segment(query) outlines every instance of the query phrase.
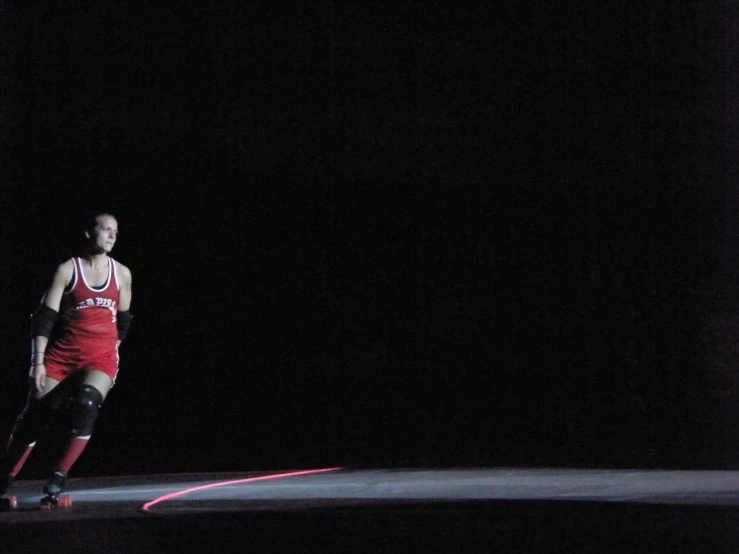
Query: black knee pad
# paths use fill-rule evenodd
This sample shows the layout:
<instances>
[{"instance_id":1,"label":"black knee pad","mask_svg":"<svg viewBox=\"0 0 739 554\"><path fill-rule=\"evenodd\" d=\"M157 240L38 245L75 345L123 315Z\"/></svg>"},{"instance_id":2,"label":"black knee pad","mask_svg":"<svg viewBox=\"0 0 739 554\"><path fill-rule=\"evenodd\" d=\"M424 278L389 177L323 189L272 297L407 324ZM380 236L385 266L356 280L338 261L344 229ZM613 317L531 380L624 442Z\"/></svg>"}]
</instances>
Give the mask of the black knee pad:
<instances>
[{"instance_id":1,"label":"black knee pad","mask_svg":"<svg viewBox=\"0 0 739 554\"><path fill-rule=\"evenodd\" d=\"M89 385L80 385L73 390L69 398L67 405L67 421L70 433L74 436L91 436L98 413L103 400L103 396L96 388Z\"/></svg>"}]
</instances>

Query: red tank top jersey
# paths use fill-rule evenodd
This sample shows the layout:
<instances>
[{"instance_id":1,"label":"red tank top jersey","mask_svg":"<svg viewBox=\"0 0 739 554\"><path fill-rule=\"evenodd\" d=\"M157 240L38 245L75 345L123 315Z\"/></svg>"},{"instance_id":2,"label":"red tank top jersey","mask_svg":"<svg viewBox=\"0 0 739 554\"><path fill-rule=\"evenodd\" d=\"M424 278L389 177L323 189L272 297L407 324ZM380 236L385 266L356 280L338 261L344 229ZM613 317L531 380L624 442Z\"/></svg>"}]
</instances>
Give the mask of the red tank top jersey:
<instances>
[{"instance_id":1,"label":"red tank top jersey","mask_svg":"<svg viewBox=\"0 0 739 554\"><path fill-rule=\"evenodd\" d=\"M80 258L72 258L74 268L72 280L64 293L60 309L60 315L62 319L62 331L64 339L83 342L90 341L117 341L118 337L116 322L117 309L119 300L119 288L116 271L116 265L113 259L108 258L108 275L106 281L101 287L93 288L86 282Z\"/></svg>"}]
</instances>

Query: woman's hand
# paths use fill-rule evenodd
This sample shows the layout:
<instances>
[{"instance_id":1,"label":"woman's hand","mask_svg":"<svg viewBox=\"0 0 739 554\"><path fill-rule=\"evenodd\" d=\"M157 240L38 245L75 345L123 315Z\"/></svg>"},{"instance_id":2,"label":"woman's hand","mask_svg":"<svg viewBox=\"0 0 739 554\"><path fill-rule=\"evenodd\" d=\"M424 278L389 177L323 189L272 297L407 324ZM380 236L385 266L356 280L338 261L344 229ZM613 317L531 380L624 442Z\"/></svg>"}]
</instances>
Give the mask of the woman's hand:
<instances>
[{"instance_id":1,"label":"woman's hand","mask_svg":"<svg viewBox=\"0 0 739 554\"><path fill-rule=\"evenodd\" d=\"M46 371L45 364L35 364L32 368L32 375L35 384L36 390L40 393L42 392L46 382Z\"/></svg>"}]
</instances>

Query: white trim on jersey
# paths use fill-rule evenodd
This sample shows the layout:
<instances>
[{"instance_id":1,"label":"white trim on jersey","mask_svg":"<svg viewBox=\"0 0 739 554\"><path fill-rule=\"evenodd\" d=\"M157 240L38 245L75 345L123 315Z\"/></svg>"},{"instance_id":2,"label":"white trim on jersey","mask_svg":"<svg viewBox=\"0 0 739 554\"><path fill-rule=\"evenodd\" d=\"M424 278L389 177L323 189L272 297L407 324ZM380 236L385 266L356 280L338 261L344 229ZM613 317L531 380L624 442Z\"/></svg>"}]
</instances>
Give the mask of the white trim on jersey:
<instances>
[{"instance_id":1,"label":"white trim on jersey","mask_svg":"<svg viewBox=\"0 0 739 554\"><path fill-rule=\"evenodd\" d=\"M71 294L75 287L77 283L77 279L78 271L77 265L76 258L71 258L73 265L73 276L71 281L67 288L64 292L64 294Z\"/></svg>"},{"instance_id":2,"label":"white trim on jersey","mask_svg":"<svg viewBox=\"0 0 739 554\"><path fill-rule=\"evenodd\" d=\"M95 288L89 285L84 275L84 271L82 269L82 263L80 258L75 258L79 264L79 269L83 282L88 289L92 292L96 293L100 293L106 291L110 285L112 273L111 267L112 259L108 257L108 273L105 284L102 288Z\"/></svg>"}]
</instances>

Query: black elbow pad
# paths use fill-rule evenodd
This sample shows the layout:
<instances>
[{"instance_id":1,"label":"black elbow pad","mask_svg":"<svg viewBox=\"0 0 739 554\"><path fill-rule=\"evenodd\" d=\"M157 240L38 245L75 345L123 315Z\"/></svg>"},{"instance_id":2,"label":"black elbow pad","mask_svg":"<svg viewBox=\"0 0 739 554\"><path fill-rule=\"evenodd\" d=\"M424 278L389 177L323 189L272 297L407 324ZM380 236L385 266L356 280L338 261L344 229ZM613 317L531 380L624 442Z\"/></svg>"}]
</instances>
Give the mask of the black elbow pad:
<instances>
[{"instance_id":1,"label":"black elbow pad","mask_svg":"<svg viewBox=\"0 0 739 554\"><path fill-rule=\"evenodd\" d=\"M49 307L44 304L41 304L31 317L31 338L38 336L50 337L54 325L58 316L58 312Z\"/></svg>"},{"instance_id":2,"label":"black elbow pad","mask_svg":"<svg viewBox=\"0 0 739 554\"><path fill-rule=\"evenodd\" d=\"M131 324L132 318L130 311L122 311L117 312L116 320L116 324L118 333L118 338L122 341L126 339Z\"/></svg>"}]
</instances>

